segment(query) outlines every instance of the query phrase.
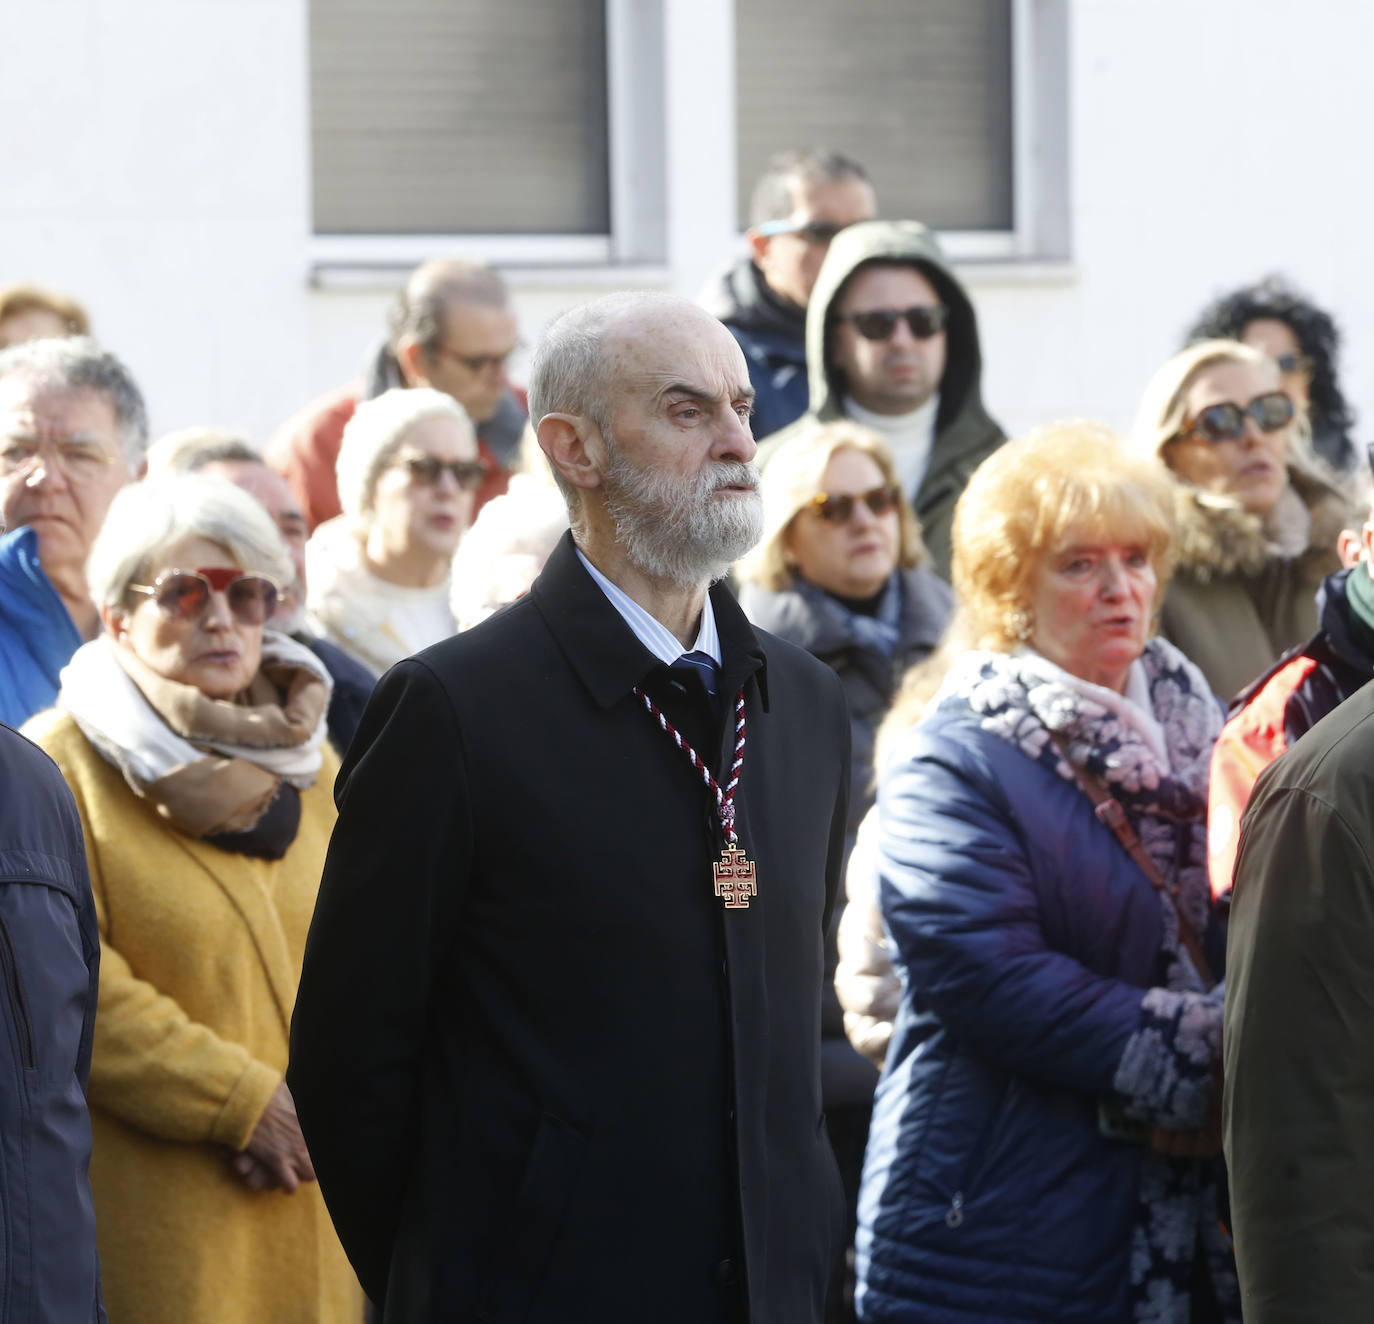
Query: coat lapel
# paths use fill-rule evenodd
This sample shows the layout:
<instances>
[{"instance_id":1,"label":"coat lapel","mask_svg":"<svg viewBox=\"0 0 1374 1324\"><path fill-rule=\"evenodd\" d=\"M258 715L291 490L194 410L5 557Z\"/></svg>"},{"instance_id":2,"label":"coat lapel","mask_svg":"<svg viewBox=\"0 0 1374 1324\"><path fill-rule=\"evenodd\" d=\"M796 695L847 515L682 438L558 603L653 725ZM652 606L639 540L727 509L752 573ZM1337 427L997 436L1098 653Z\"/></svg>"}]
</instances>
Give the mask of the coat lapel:
<instances>
[{"instance_id":1,"label":"coat lapel","mask_svg":"<svg viewBox=\"0 0 1374 1324\"><path fill-rule=\"evenodd\" d=\"M599 706L608 709L627 696L662 664L643 645L579 561L570 532L559 542L529 594L573 669ZM722 648L722 693L729 695L730 706L740 687L752 681L759 711L768 710L765 655L759 640L729 589L722 583L712 587L711 598ZM725 722L720 753L725 754L733 737L733 723Z\"/></svg>"}]
</instances>

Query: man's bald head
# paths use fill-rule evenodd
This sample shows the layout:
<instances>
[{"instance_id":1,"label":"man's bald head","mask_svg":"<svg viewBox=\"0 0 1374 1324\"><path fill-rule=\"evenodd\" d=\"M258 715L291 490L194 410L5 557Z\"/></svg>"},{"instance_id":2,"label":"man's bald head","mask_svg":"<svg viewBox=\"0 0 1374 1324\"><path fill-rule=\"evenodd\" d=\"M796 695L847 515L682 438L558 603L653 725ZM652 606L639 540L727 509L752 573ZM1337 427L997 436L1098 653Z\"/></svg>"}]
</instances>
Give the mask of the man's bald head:
<instances>
[{"instance_id":1,"label":"man's bald head","mask_svg":"<svg viewBox=\"0 0 1374 1324\"><path fill-rule=\"evenodd\" d=\"M566 311L550 325L531 359L528 386L530 420L536 428L543 417L554 412L586 416L605 430L614 406L615 383L620 351L630 344L664 333L715 339L722 336L733 344L733 338L718 320L693 303L676 296L656 292L630 291L608 295Z\"/></svg>"},{"instance_id":2,"label":"man's bald head","mask_svg":"<svg viewBox=\"0 0 1374 1324\"><path fill-rule=\"evenodd\" d=\"M695 304L666 294L634 292L611 295L568 311L551 325L532 360L529 392L531 421L568 507L575 538L591 547L612 539L641 571L679 585L717 578L740 551L756 541L757 476L749 420L753 392L744 355L727 328Z\"/></svg>"}]
</instances>

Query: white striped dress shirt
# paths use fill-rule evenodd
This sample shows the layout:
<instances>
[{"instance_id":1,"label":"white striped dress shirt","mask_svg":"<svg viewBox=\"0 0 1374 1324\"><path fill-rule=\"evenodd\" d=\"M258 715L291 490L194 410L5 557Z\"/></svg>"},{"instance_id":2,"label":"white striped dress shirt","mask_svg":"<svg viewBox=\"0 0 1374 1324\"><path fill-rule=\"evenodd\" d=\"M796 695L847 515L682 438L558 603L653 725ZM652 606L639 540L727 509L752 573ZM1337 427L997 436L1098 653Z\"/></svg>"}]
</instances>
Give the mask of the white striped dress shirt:
<instances>
[{"instance_id":1,"label":"white striped dress shirt","mask_svg":"<svg viewBox=\"0 0 1374 1324\"><path fill-rule=\"evenodd\" d=\"M698 651L708 654L719 666L722 661L721 648L709 592L705 598L698 634L692 649L685 649L674 634L595 567L579 549L575 549L581 562L640 642L657 658L670 666L688 651Z\"/></svg>"}]
</instances>

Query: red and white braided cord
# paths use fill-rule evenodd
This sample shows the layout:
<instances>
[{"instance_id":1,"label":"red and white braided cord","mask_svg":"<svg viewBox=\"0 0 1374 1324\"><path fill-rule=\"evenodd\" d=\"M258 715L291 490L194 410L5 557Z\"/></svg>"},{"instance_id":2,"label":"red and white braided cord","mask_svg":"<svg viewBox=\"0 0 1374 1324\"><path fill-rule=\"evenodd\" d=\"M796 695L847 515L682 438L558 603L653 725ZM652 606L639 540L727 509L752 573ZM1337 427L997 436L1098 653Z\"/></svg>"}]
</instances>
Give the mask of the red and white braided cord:
<instances>
[{"instance_id":1,"label":"red and white braided cord","mask_svg":"<svg viewBox=\"0 0 1374 1324\"><path fill-rule=\"evenodd\" d=\"M746 739L744 689L740 688L735 705L736 723L736 736L729 780L723 790L696 751L683 737L645 691L637 686L634 690L651 716L687 757L692 765L701 775L708 789L714 795L716 813L727 841L736 845L734 796L742 768Z\"/></svg>"}]
</instances>

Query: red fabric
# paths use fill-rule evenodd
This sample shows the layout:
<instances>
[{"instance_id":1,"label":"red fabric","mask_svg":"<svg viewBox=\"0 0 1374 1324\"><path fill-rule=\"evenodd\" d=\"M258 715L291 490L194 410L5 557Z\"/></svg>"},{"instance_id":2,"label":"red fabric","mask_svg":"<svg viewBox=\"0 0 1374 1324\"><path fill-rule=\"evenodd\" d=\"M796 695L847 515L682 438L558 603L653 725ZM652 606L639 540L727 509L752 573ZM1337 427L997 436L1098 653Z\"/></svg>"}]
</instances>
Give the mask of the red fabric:
<instances>
[{"instance_id":1,"label":"red fabric","mask_svg":"<svg viewBox=\"0 0 1374 1324\"><path fill-rule=\"evenodd\" d=\"M344 429L358 407L361 384L356 382L311 402L277 429L264 448L264 460L286 480L311 529L342 513L337 490L336 465ZM479 452L491 470L476 494L474 516L488 500L507 491L511 471L500 466L486 442L479 437ZM512 386L511 392L523 408L527 409L526 393Z\"/></svg>"},{"instance_id":2,"label":"red fabric","mask_svg":"<svg viewBox=\"0 0 1374 1324\"><path fill-rule=\"evenodd\" d=\"M1208 866L1213 896L1218 897L1230 890L1238 844L1241 817L1259 774L1286 749L1285 710L1292 694L1320 664L1315 658L1301 654L1278 670L1225 725L1213 752L1210 775L1208 825Z\"/></svg>"},{"instance_id":3,"label":"red fabric","mask_svg":"<svg viewBox=\"0 0 1374 1324\"><path fill-rule=\"evenodd\" d=\"M342 389L313 401L284 423L271 437L264 450L264 457L270 467L286 479L311 529L341 513L335 469L344 429L356 409L361 393L361 383L354 382Z\"/></svg>"},{"instance_id":4,"label":"red fabric","mask_svg":"<svg viewBox=\"0 0 1374 1324\"><path fill-rule=\"evenodd\" d=\"M473 508L473 519L490 498L506 493L511 475L510 470L501 467L486 442L478 438L479 455L489 464L489 471L477 491Z\"/></svg>"}]
</instances>

